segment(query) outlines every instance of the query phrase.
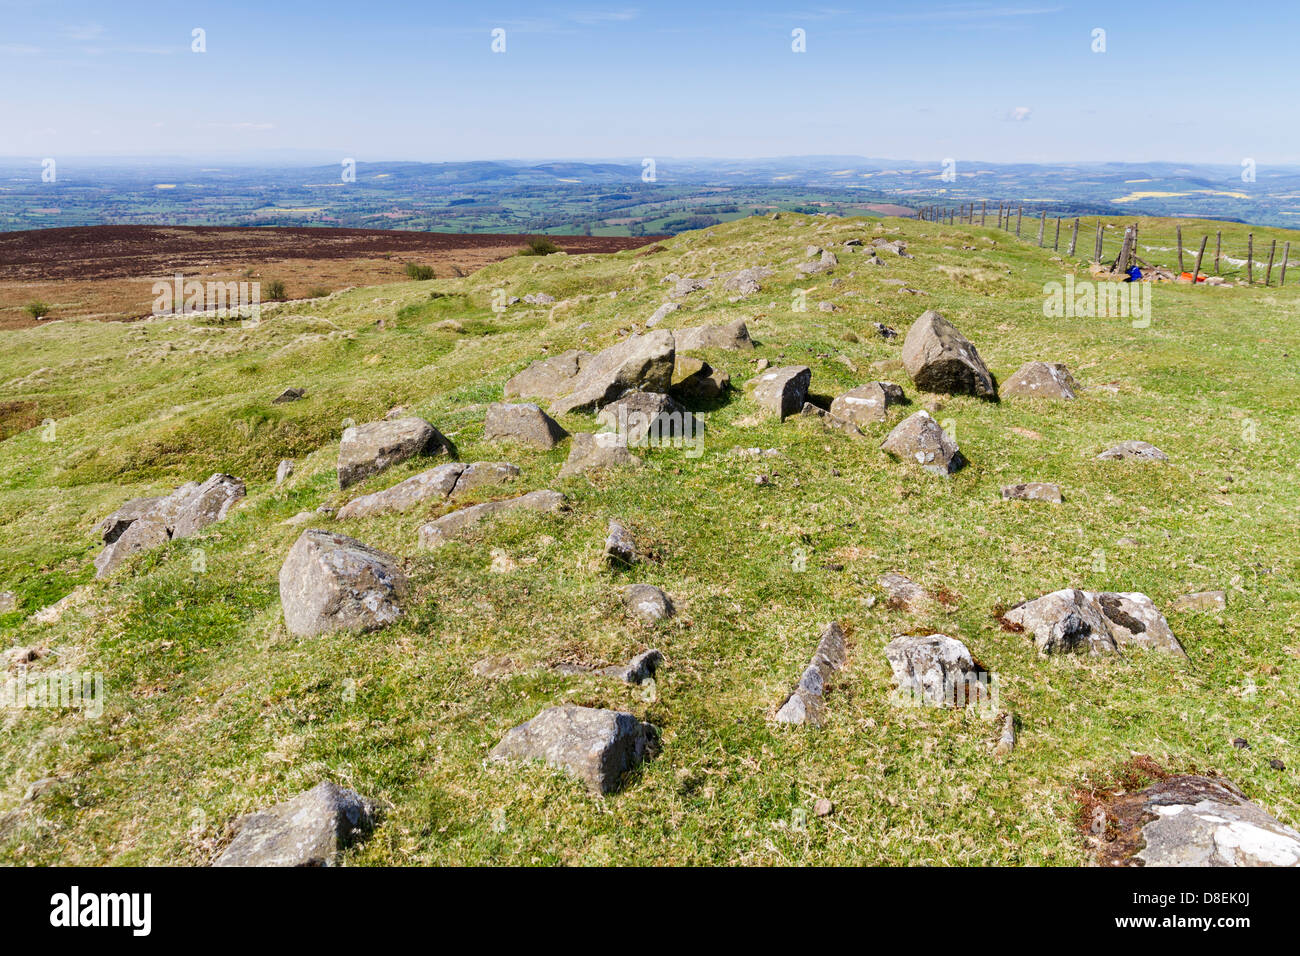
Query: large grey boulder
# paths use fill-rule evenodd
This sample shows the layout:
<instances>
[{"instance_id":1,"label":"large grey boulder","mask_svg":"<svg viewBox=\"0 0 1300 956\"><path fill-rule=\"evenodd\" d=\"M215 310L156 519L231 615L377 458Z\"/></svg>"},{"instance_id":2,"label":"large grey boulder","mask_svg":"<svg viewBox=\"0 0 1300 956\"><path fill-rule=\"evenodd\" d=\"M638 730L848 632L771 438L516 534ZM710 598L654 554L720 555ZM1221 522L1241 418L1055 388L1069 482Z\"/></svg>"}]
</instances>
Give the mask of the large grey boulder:
<instances>
[{"instance_id":1,"label":"large grey boulder","mask_svg":"<svg viewBox=\"0 0 1300 956\"><path fill-rule=\"evenodd\" d=\"M343 535L319 529L311 529L303 532L291 549L279 573L279 591L287 628L291 634L306 636L341 630L375 630L392 623L404 614L403 603L410 588L398 558Z\"/></svg>"},{"instance_id":2,"label":"large grey boulder","mask_svg":"<svg viewBox=\"0 0 1300 956\"><path fill-rule=\"evenodd\" d=\"M420 527L418 533L419 546L423 548L437 547L466 532L484 520L506 512L520 510L542 512L558 511L565 506L564 494L548 490L538 490L517 497L496 501L486 502L451 512Z\"/></svg>"},{"instance_id":3,"label":"large grey boulder","mask_svg":"<svg viewBox=\"0 0 1300 956\"><path fill-rule=\"evenodd\" d=\"M346 848L367 836L376 823L375 805L355 792L330 782L323 782L312 789L274 807L242 817L233 825L234 839L212 865L219 867L294 867L335 865Z\"/></svg>"},{"instance_id":4,"label":"large grey boulder","mask_svg":"<svg viewBox=\"0 0 1300 956\"><path fill-rule=\"evenodd\" d=\"M906 401L901 387L891 382L872 382L851 389L833 400L829 411L831 416L860 426L887 421L889 407L902 404Z\"/></svg>"},{"instance_id":5,"label":"large grey boulder","mask_svg":"<svg viewBox=\"0 0 1300 956\"><path fill-rule=\"evenodd\" d=\"M457 455L454 446L431 424L419 417L406 417L394 420L373 422L345 429L340 444L337 470L340 488L344 488L363 480L415 455Z\"/></svg>"},{"instance_id":6,"label":"large grey boulder","mask_svg":"<svg viewBox=\"0 0 1300 956\"><path fill-rule=\"evenodd\" d=\"M783 419L802 410L806 401L811 379L811 369L806 366L788 366L765 371L752 381L754 399L766 413Z\"/></svg>"},{"instance_id":7,"label":"large grey boulder","mask_svg":"<svg viewBox=\"0 0 1300 956\"><path fill-rule=\"evenodd\" d=\"M901 460L918 465L927 472L943 476L954 473L966 463L956 443L924 409L906 418L893 429L881 444L883 450Z\"/></svg>"},{"instance_id":8,"label":"large grey boulder","mask_svg":"<svg viewBox=\"0 0 1300 956\"><path fill-rule=\"evenodd\" d=\"M569 434L536 404L528 403L511 404L497 403L489 406L485 417L484 440L518 442L532 445L544 449L551 449Z\"/></svg>"},{"instance_id":9,"label":"large grey boulder","mask_svg":"<svg viewBox=\"0 0 1300 956\"><path fill-rule=\"evenodd\" d=\"M114 541L107 545L95 558L96 578L107 577L132 556L161 546L167 543L171 537L164 522L156 518L147 516L133 521Z\"/></svg>"},{"instance_id":10,"label":"large grey boulder","mask_svg":"<svg viewBox=\"0 0 1300 956\"><path fill-rule=\"evenodd\" d=\"M628 713L569 704L544 710L531 720L510 730L491 752L490 759L494 761L540 761L568 772L583 782L595 794L609 794L619 789L626 774L642 761L653 743L655 729Z\"/></svg>"},{"instance_id":11,"label":"large grey boulder","mask_svg":"<svg viewBox=\"0 0 1300 956\"><path fill-rule=\"evenodd\" d=\"M596 418L598 424L613 431L622 438L624 444L638 447L684 436L687 430L687 411L675 399L663 393L634 391L626 393L600 410Z\"/></svg>"},{"instance_id":12,"label":"large grey boulder","mask_svg":"<svg viewBox=\"0 0 1300 956\"><path fill-rule=\"evenodd\" d=\"M1002 397L1022 397L1061 400L1072 400L1076 398L1077 384L1066 366L1062 363L1034 361L1025 364L998 387Z\"/></svg>"},{"instance_id":13,"label":"large grey boulder","mask_svg":"<svg viewBox=\"0 0 1300 956\"><path fill-rule=\"evenodd\" d=\"M1144 462L1157 461L1163 462L1168 460L1168 456L1158 448L1151 444L1144 441L1125 441L1104 451L1096 456L1097 460L1135 460Z\"/></svg>"},{"instance_id":14,"label":"large grey boulder","mask_svg":"<svg viewBox=\"0 0 1300 956\"><path fill-rule=\"evenodd\" d=\"M996 400L997 392L995 381L973 344L937 311L927 310L911 327L904 341L901 357L906 370L918 389L928 392L971 395Z\"/></svg>"},{"instance_id":15,"label":"large grey boulder","mask_svg":"<svg viewBox=\"0 0 1300 956\"><path fill-rule=\"evenodd\" d=\"M520 475L520 468L507 462L484 462L466 463L454 462L441 465L413 476L387 489L354 499L340 508L336 516L340 520L365 517L376 514L395 511L404 512L429 499L456 498L474 488L486 485L495 486L507 484Z\"/></svg>"},{"instance_id":16,"label":"large grey boulder","mask_svg":"<svg viewBox=\"0 0 1300 956\"><path fill-rule=\"evenodd\" d=\"M1168 626L1167 621L1146 595L1129 592L1092 592L1075 589L1062 589L1016 606L1003 615L1003 621L1020 628L1032 636L1040 654L1079 653L1095 656L1120 653L1129 645L1185 655L1183 648Z\"/></svg>"},{"instance_id":17,"label":"large grey boulder","mask_svg":"<svg viewBox=\"0 0 1300 956\"><path fill-rule=\"evenodd\" d=\"M613 432L578 433L573 436L569 455L559 473L559 478L568 478L590 471L640 466L640 461L628 451L626 437Z\"/></svg>"},{"instance_id":18,"label":"large grey boulder","mask_svg":"<svg viewBox=\"0 0 1300 956\"><path fill-rule=\"evenodd\" d=\"M197 488L176 503L175 516L171 526L171 538L182 539L193 535L208 525L225 518L230 509L245 496L245 485L243 481L226 474L214 474Z\"/></svg>"},{"instance_id":19,"label":"large grey boulder","mask_svg":"<svg viewBox=\"0 0 1300 956\"><path fill-rule=\"evenodd\" d=\"M98 527L103 543L107 545L113 542L136 520L152 512L163 499L162 497L144 497L129 500L101 521Z\"/></svg>"},{"instance_id":20,"label":"large grey boulder","mask_svg":"<svg viewBox=\"0 0 1300 956\"><path fill-rule=\"evenodd\" d=\"M602 407L629 390L666 392L671 384L675 353L674 335L667 330L657 329L642 335L634 335L584 361L568 392L551 403L550 412L555 415Z\"/></svg>"},{"instance_id":21,"label":"large grey boulder","mask_svg":"<svg viewBox=\"0 0 1300 956\"><path fill-rule=\"evenodd\" d=\"M754 346L748 332L746 324L742 319L723 325L707 325L680 329L674 332L677 351L684 351L710 349L739 350L752 350Z\"/></svg>"},{"instance_id":22,"label":"large grey boulder","mask_svg":"<svg viewBox=\"0 0 1300 956\"><path fill-rule=\"evenodd\" d=\"M508 380L505 384L503 392L505 398L526 397L538 398L549 401L565 394L570 391L585 362L592 358L591 354L581 350L570 350L555 356L535 361L525 369Z\"/></svg>"},{"instance_id":23,"label":"large grey boulder","mask_svg":"<svg viewBox=\"0 0 1300 956\"><path fill-rule=\"evenodd\" d=\"M825 711L824 695L826 686L835 672L842 669L847 659L847 650L845 636L838 622L832 621L823 630L810 662L802 673L794 690L779 708L775 716L776 723L784 724L820 726L823 722Z\"/></svg>"},{"instance_id":24,"label":"large grey boulder","mask_svg":"<svg viewBox=\"0 0 1300 956\"><path fill-rule=\"evenodd\" d=\"M1148 867L1300 867L1300 833L1285 825L1245 797L1239 789L1225 779L1196 775L1175 775L1137 791L1118 795L1104 804L1106 817L1104 829L1109 838L1100 844L1100 862L1104 865L1142 865Z\"/></svg>"},{"instance_id":25,"label":"large grey boulder","mask_svg":"<svg viewBox=\"0 0 1300 956\"><path fill-rule=\"evenodd\" d=\"M943 707L959 707L987 701L985 685L981 681L982 670L977 666L965 643L941 633L926 636L910 635L895 638L884 649L896 684L895 701L904 704Z\"/></svg>"}]
</instances>

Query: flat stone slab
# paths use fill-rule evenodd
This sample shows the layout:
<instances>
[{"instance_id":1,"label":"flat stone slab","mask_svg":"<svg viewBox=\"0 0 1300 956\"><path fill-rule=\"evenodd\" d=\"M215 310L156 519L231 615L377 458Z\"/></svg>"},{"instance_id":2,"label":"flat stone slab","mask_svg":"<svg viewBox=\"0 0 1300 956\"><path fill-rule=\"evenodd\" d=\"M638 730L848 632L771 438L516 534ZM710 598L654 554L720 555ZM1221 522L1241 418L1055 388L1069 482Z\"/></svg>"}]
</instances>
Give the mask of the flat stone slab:
<instances>
[{"instance_id":1,"label":"flat stone slab","mask_svg":"<svg viewBox=\"0 0 1300 956\"><path fill-rule=\"evenodd\" d=\"M1194 775L1180 775L1167 778L1144 789L1115 797L1105 805L1107 839L1100 843L1099 863L1112 866L1187 867L1300 866L1300 833L1285 825L1250 800L1226 779Z\"/></svg>"},{"instance_id":2,"label":"flat stone slab","mask_svg":"<svg viewBox=\"0 0 1300 956\"><path fill-rule=\"evenodd\" d=\"M538 398L549 401L559 397L570 391L584 364L592 357L591 353L578 350L570 350L558 355L535 361L506 382L503 390L504 398L527 397Z\"/></svg>"},{"instance_id":3,"label":"flat stone slab","mask_svg":"<svg viewBox=\"0 0 1300 956\"><path fill-rule=\"evenodd\" d=\"M434 455L443 454L455 458L455 447L432 425L420 417L405 417L397 419L372 422L345 429L340 443L337 470L340 488L344 488L363 480L415 455Z\"/></svg>"},{"instance_id":4,"label":"flat stone slab","mask_svg":"<svg viewBox=\"0 0 1300 956\"><path fill-rule=\"evenodd\" d=\"M1227 597L1226 592L1221 590L1208 591L1191 593L1178 597L1173 604L1173 610L1181 612L1219 612L1226 609Z\"/></svg>"},{"instance_id":5,"label":"flat stone slab","mask_svg":"<svg viewBox=\"0 0 1300 956\"><path fill-rule=\"evenodd\" d=\"M653 728L628 713L569 704L544 710L531 720L510 730L489 755L492 761L540 761L563 770L581 780L593 794L610 794L619 789L625 775L644 759L653 741Z\"/></svg>"},{"instance_id":6,"label":"flat stone slab","mask_svg":"<svg viewBox=\"0 0 1300 956\"><path fill-rule=\"evenodd\" d=\"M427 500L436 499L456 498L474 488L486 485L497 486L506 484L518 477L521 469L507 462L484 462L466 463L454 462L438 466L413 476L387 489L353 499L338 510L337 518L341 520L364 517L392 511L404 512Z\"/></svg>"},{"instance_id":7,"label":"flat stone slab","mask_svg":"<svg viewBox=\"0 0 1300 956\"><path fill-rule=\"evenodd\" d=\"M467 531L486 519L509 511L526 510L541 512L549 512L561 509L565 503L565 495L549 490L537 490L517 497L482 503L451 512L420 527L418 534L419 545L423 548L437 547Z\"/></svg>"},{"instance_id":8,"label":"flat stone slab","mask_svg":"<svg viewBox=\"0 0 1300 956\"><path fill-rule=\"evenodd\" d=\"M1169 460L1167 455L1158 448L1144 441L1126 441L1110 448L1096 456L1097 460L1133 460L1146 462L1155 461L1165 462Z\"/></svg>"},{"instance_id":9,"label":"flat stone slab","mask_svg":"<svg viewBox=\"0 0 1300 956\"><path fill-rule=\"evenodd\" d=\"M906 402L903 391L897 384L889 382L872 382L851 389L833 400L829 410L830 415L840 420L849 422L859 426L887 421L889 408Z\"/></svg>"},{"instance_id":10,"label":"flat stone slab","mask_svg":"<svg viewBox=\"0 0 1300 956\"><path fill-rule=\"evenodd\" d=\"M233 826L236 836L212 865L218 867L293 867L328 866L336 864L344 850L368 835L375 823L375 809L372 803L353 791L329 782L323 782L312 789L272 808L241 817Z\"/></svg>"},{"instance_id":11,"label":"flat stone slab","mask_svg":"<svg viewBox=\"0 0 1300 956\"><path fill-rule=\"evenodd\" d=\"M1024 500L1062 503L1063 499L1060 487L1054 483L1028 482L1004 486L1001 489L1001 497L1006 500Z\"/></svg>"},{"instance_id":12,"label":"flat stone slab","mask_svg":"<svg viewBox=\"0 0 1300 956\"><path fill-rule=\"evenodd\" d=\"M734 350L752 350L754 346L743 319L723 325L708 325L679 329L674 333L677 351L713 349Z\"/></svg>"},{"instance_id":13,"label":"flat stone slab","mask_svg":"<svg viewBox=\"0 0 1300 956\"><path fill-rule=\"evenodd\" d=\"M398 558L343 535L319 529L309 529L301 534L286 558L279 575L279 591L287 628L291 634L306 636L341 630L374 630L390 624L404 614L403 602L410 588Z\"/></svg>"}]
</instances>

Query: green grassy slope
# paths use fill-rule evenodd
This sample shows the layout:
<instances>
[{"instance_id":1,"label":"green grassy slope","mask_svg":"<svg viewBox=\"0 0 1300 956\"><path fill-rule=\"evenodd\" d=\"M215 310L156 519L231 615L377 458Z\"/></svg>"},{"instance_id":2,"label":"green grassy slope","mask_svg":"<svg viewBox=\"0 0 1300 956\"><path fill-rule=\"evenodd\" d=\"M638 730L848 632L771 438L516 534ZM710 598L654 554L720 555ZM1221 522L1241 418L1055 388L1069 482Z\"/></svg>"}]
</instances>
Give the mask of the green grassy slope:
<instances>
[{"instance_id":1,"label":"green grassy slope","mask_svg":"<svg viewBox=\"0 0 1300 956\"><path fill-rule=\"evenodd\" d=\"M0 617L0 645L49 648L31 671L102 671L108 702L99 720L59 710L0 710L0 861L14 863L207 863L231 818L333 778L389 805L384 823L349 863L1084 863L1089 857L1074 825L1074 788L1143 753L1172 769L1218 769L1291 826L1298 825L1300 614L1296 536L1300 454L1297 289L1156 287L1150 328L1119 318L1045 319L1042 286L1088 269L989 228L787 215L681 235L651 256L513 258L462 279L359 289L268 310L257 328L186 317L117 325L74 321L0 335L0 409L55 421L0 441L0 590L16 591L19 608ZM666 273L704 275L757 264L778 269L760 293L736 304L694 293L666 327L745 319L759 349L705 355L737 385L728 403L708 412L704 455L652 448L641 469L559 481L567 444L549 453L484 443L482 417L508 377L542 354L610 345L664 302ZM570 514L509 516L433 553L416 549L416 528L449 505L337 524L338 530L407 558L415 592L408 618L380 633L291 638L280 616L276 573L299 531L284 518L388 486L432 463L412 461L340 494L333 467L344 424L372 420L401 403L454 438L464 460L513 460L524 472L512 493L551 486L571 497ZM1066 361L1087 391L1069 405L946 399L936 418L948 422L971 465L945 481L893 462L877 449L887 424L857 440L806 418L757 423L743 384L757 359L812 366L814 394L830 397L860 382L891 378L924 403L896 363L902 345L875 337L872 321L905 330L926 307L939 309L973 340L1000 380L1031 359ZM559 772L483 763L506 729L564 701L630 710L661 728L663 750L611 798L595 799ZM1147 592L1167 614L1190 659L1134 652L1122 660L1038 659L1027 637L1000 629L993 610L1065 586ZM1021 746L1005 760L989 754L996 728L979 714L893 708L883 647L895 633L918 631L958 636L999 679L1003 706L1021 717ZM136 560L107 582L92 582L96 521L123 501L222 470L245 478L250 496L221 524ZM831 618L851 629L849 667L831 687L825 728L778 729L771 720ZM603 678L556 674L554 662L617 663L652 645L666 654L654 693ZM638 579L663 586L678 602L679 617L656 628L629 622L617 601L621 587ZM894 568L950 599L917 616L886 609L875 578ZM597 566L607 518L619 517L655 559L617 575ZM1094 454L1124 439L1148 439L1171 456L1164 467L1093 461ZM1059 481L1067 499L1061 506L999 500L1000 485L1025 480ZM870 268L843 240L905 237L914 256ZM1212 587L1230 591L1225 614L1173 613L1175 596ZM842 264L829 276L795 279L808 243L836 249ZM497 288L567 299L557 308L490 309ZM80 603L52 625L27 619L80 584ZM780 458L756 460L731 454L736 446L780 449ZM270 405L291 384L309 389L303 402ZM294 457L298 472L277 489L275 464ZM570 431L595 429L590 415L561 419ZM1144 223L1143 242L1154 241L1171 220ZM809 312L791 311L795 289L808 289ZM1226 226L1224 239L1243 246L1247 227ZM818 797L834 801L832 817L811 815ZM929 295L901 294L890 277Z\"/></svg>"}]
</instances>

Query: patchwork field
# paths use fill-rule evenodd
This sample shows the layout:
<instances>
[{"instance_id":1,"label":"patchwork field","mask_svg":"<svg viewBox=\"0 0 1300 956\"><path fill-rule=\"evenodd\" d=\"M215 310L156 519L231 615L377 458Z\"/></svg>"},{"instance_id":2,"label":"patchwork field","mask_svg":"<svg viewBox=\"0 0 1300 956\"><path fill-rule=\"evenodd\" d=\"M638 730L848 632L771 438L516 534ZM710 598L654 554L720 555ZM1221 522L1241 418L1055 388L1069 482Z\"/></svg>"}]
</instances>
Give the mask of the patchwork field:
<instances>
[{"instance_id":1,"label":"patchwork field","mask_svg":"<svg viewBox=\"0 0 1300 956\"><path fill-rule=\"evenodd\" d=\"M50 706L0 709L0 863L207 865L230 843L232 820L331 780L379 803L380 825L344 857L347 864L1091 864L1098 856L1087 815L1099 797L1178 771L1218 772L1283 823L1299 827L1300 479L1300 330L1297 286L1246 286L1225 262L1226 287L1155 284L1148 326L1124 317L1045 317L1046 284L1089 280L1090 234L1073 260L987 227L790 214L745 219L610 254L564 254L493 261L465 276L352 289L266 308L259 324L199 317L113 322L73 319L0 331L0 591L12 592L12 609L0 614L7 681L69 671L103 677L103 714ZM680 446L631 450L642 464L560 478L572 438L546 452L484 439L484 417L508 379L539 358L616 344L674 296L671 276L708 278L762 265L773 272L743 297L717 283L682 295L659 329L745 321L755 349L691 351L730 377L731 391L691 409L705 424L699 456ZM285 627L277 575L304 527L329 528L398 556L411 583L404 616L380 630L296 637ZM340 520L328 511L439 463L414 457L341 491L335 465L344 428L381 419L397 405L437 426L464 461L513 462L519 477L401 512ZM548 767L486 760L506 732L547 708L567 703L627 711L657 728L658 749L607 797ZM1147 594L1164 614L1188 656L1130 649L1120 656L1038 655L1030 637L998 619L1013 605L1065 587ZM973 342L1000 383L1030 360L1064 362L1082 388L1073 402L922 394L899 362L904 333L926 309L937 309ZM219 471L244 479L248 496L202 532L140 554L97 581L98 522L129 498L161 494ZM885 646L899 634L958 637L998 682L993 710L897 706ZM867 381L894 381L911 401L856 437L815 415L763 416L746 386L761 363L811 368L811 401L819 405ZM774 722L829 621L843 625L848 659L827 685L821 728ZM567 511L505 514L434 550L418 547L418 528L454 508L540 489L563 492ZM880 451L891 427L928 407L969 463L941 478ZM672 597L677 615L651 625L627 615L619 595L631 583L655 584ZM653 683L633 684L579 669L618 665L653 647L664 654ZM645 559L619 571L600 560L610 518L625 525ZM896 570L935 596L911 612L887 602L878 578ZM1170 265L1174 220L1141 220L1143 257ZM1101 451L1126 440L1150 441L1169 456L1166 463L1096 460ZM1004 501L1001 487L1028 480L1059 483L1064 502ZM1225 248L1244 249L1248 227L1179 219L1186 237L1223 229ZM1224 610L1175 610L1180 595L1223 589ZM1015 715L1018 746L995 755L1001 712ZM812 245L836 254L830 271L801 276ZM303 258L301 285L326 284L331 264ZM76 278L49 277L49 300L72 300ZM556 416L571 434L597 430L590 413ZM903 240L910 258L882 251L870 266L872 239ZM304 389L302 400L272 404L290 386ZM293 475L276 484L280 460L294 460Z\"/></svg>"}]
</instances>

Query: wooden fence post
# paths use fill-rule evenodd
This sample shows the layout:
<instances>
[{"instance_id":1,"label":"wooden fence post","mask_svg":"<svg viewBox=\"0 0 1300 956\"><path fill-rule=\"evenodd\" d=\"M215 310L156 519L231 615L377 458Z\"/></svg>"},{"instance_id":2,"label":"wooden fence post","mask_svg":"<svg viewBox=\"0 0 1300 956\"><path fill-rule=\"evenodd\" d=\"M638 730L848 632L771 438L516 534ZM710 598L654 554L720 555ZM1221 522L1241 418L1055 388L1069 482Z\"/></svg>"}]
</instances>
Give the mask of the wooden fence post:
<instances>
[{"instance_id":1,"label":"wooden fence post","mask_svg":"<svg viewBox=\"0 0 1300 956\"><path fill-rule=\"evenodd\" d=\"M1289 241L1284 244L1284 249L1283 258L1281 264L1279 287L1283 287L1285 284L1285 278L1287 265L1289 257L1289 249L1290 243Z\"/></svg>"},{"instance_id":2,"label":"wooden fence post","mask_svg":"<svg viewBox=\"0 0 1300 956\"><path fill-rule=\"evenodd\" d=\"M1053 250L1055 251L1059 251L1059 244L1061 228L1061 217L1058 216L1056 222Z\"/></svg>"},{"instance_id":3,"label":"wooden fence post","mask_svg":"<svg viewBox=\"0 0 1300 956\"><path fill-rule=\"evenodd\" d=\"M981 227L985 226L987 207L987 200L982 201L981 210L980 223Z\"/></svg>"},{"instance_id":4,"label":"wooden fence post","mask_svg":"<svg viewBox=\"0 0 1300 956\"><path fill-rule=\"evenodd\" d=\"M1102 223L1098 219L1096 229L1095 246L1094 261L1100 264L1102 256L1103 242Z\"/></svg>"},{"instance_id":5,"label":"wooden fence post","mask_svg":"<svg viewBox=\"0 0 1300 956\"><path fill-rule=\"evenodd\" d=\"M1200 270L1203 256L1208 242L1208 235L1202 237L1203 238L1197 254L1193 275L1193 284L1195 284L1200 274Z\"/></svg>"},{"instance_id":6,"label":"wooden fence post","mask_svg":"<svg viewBox=\"0 0 1300 956\"><path fill-rule=\"evenodd\" d=\"M1015 233L1017 238L1021 238L1021 228L1023 213L1023 206L1017 206L1017 220L1016 231Z\"/></svg>"},{"instance_id":7,"label":"wooden fence post","mask_svg":"<svg viewBox=\"0 0 1300 956\"><path fill-rule=\"evenodd\" d=\"M1080 220L1077 216L1073 222L1072 233L1068 253L1071 257L1075 255Z\"/></svg>"},{"instance_id":8,"label":"wooden fence post","mask_svg":"<svg viewBox=\"0 0 1300 956\"><path fill-rule=\"evenodd\" d=\"M1176 226L1176 240L1178 247L1178 268L1180 276L1185 271L1184 264L1181 225Z\"/></svg>"},{"instance_id":9,"label":"wooden fence post","mask_svg":"<svg viewBox=\"0 0 1300 956\"><path fill-rule=\"evenodd\" d=\"M1040 248L1043 246L1045 225L1045 210L1040 212L1040 220L1038 228L1038 232L1037 243Z\"/></svg>"},{"instance_id":10,"label":"wooden fence post","mask_svg":"<svg viewBox=\"0 0 1300 956\"><path fill-rule=\"evenodd\" d=\"M1253 233L1249 233L1248 238L1247 262L1248 284L1253 284Z\"/></svg>"},{"instance_id":11,"label":"wooden fence post","mask_svg":"<svg viewBox=\"0 0 1300 956\"><path fill-rule=\"evenodd\" d=\"M1220 262L1221 240L1221 230L1216 230L1216 243L1214 263L1214 271L1217 276L1220 272Z\"/></svg>"},{"instance_id":12,"label":"wooden fence post","mask_svg":"<svg viewBox=\"0 0 1300 956\"><path fill-rule=\"evenodd\" d=\"M1276 249L1276 239L1273 239L1271 244L1265 282L1266 287L1269 286L1271 278L1271 272L1273 267Z\"/></svg>"}]
</instances>

